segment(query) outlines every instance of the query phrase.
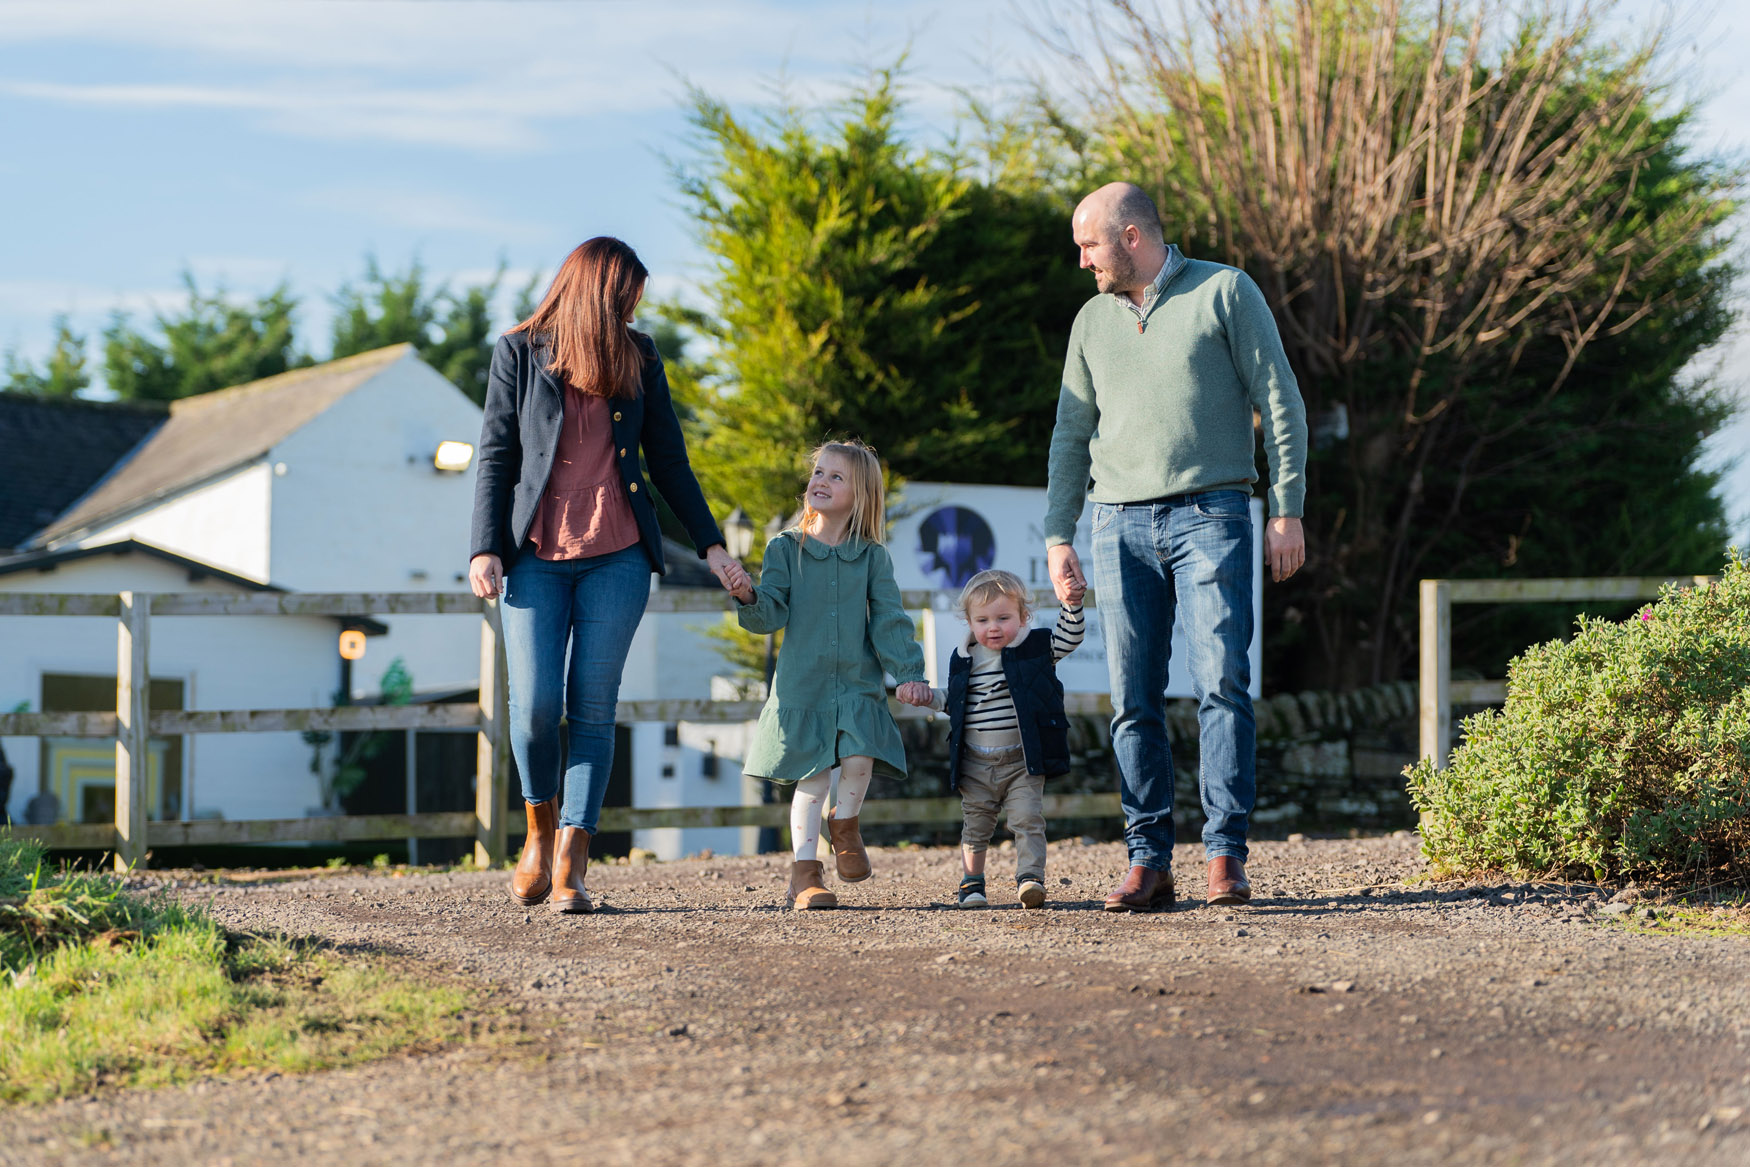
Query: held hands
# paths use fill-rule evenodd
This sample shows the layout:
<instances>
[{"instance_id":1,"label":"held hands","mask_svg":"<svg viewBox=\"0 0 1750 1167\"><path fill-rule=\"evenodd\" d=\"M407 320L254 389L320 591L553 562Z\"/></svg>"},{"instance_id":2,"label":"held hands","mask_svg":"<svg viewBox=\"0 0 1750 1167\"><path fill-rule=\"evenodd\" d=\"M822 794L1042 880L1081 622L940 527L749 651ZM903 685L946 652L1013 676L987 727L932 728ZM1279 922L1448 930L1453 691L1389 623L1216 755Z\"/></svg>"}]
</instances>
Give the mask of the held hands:
<instances>
[{"instance_id":1,"label":"held hands","mask_svg":"<svg viewBox=\"0 0 1750 1167\"><path fill-rule=\"evenodd\" d=\"M1086 580L1077 554L1072 545L1066 543L1048 547L1048 573L1058 600L1065 604L1079 604L1086 591Z\"/></svg>"},{"instance_id":2,"label":"held hands","mask_svg":"<svg viewBox=\"0 0 1750 1167\"><path fill-rule=\"evenodd\" d=\"M1081 605L1087 590L1085 583L1076 579L1071 579L1066 586L1065 592L1060 601L1064 605L1072 608Z\"/></svg>"},{"instance_id":3,"label":"held hands","mask_svg":"<svg viewBox=\"0 0 1750 1167\"><path fill-rule=\"evenodd\" d=\"M706 564L723 587L743 603L751 602L753 589L751 580L743 566L734 558L730 556L720 543L708 548L705 556Z\"/></svg>"},{"instance_id":4,"label":"held hands","mask_svg":"<svg viewBox=\"0 0 1750 1167\"><path fill-rule=\"evenodd\" d=\"M916 681L903 683L896 687L895 695L898 700L905 704L921 707L929 707L933 698L931 687L927 682Z\"/></svg>"},{"instance_id":5,"label":"held hands","mask_svg":"<svg viewBox=\"0 0 1750 1167\"><path fill-rule=\"evenodd\" d=\"M1301 519L1296 517L1276 517L1267 521L1265 537L1265 560L1274 582L1282 582L1296 573L1304 564L1306 557L1305 543Z\"/></svg>"},{"instance_id":6,"label":"held hands","mask_svg":"<svg viewBox=\"0 0 1750 1167\"><path fill-rule=\"evenodd\" d=\"M478 598L487 599L497 598L502 593L503 572L502 559L492 553L473 556L469 563L468 578L472 593Z\"/></svg>"}]
</instances>

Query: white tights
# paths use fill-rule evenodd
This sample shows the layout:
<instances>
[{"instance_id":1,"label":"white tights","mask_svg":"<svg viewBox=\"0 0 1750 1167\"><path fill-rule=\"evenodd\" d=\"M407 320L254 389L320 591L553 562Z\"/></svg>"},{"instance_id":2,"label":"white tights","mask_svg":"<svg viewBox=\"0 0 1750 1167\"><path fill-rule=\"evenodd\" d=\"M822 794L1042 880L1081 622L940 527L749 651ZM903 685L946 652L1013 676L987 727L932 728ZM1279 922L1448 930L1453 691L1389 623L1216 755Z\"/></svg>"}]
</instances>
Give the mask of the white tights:
<instances>
[{"instance_id":1,"label":"white tights","mask_svg":"<svg viewBox=\"0 0 1750 1167\"><path fill-rule=\"evenodd\" d=\"M822 826L822 808L830 788L831 770L820 772L798 782L793 797L790 817L795 861L811 861L817 859ZM872 778L872 758L854 756L841 759L836 803L832 813L834 819L840 820L858 817Z\"/></svg>"}]
</instances>

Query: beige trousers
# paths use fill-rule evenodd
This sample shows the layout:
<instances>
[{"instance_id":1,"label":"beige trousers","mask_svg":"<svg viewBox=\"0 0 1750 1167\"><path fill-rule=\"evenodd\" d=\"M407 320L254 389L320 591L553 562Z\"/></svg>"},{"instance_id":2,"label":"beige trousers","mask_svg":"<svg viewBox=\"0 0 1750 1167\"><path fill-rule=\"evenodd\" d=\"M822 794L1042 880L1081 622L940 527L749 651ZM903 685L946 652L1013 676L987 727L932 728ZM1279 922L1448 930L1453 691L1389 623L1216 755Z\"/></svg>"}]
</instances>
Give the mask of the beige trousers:
<instances>
[{"instance_id":1,"label":"beige trousers","mask_svg":"<svg viewBox=\"0 0 1750 1167\"><path fill-rule=\"evenodd\" d=\"M1043 880L1046 856L1046 824L1043 810L1044 776L1029 774L1021 745L989 751L963 746L959 774L959 790L963 804L962 846L978 853L987 850L999 812L1005 814L1016 844L1018 880Z\"/></svg>"}]
</instances>

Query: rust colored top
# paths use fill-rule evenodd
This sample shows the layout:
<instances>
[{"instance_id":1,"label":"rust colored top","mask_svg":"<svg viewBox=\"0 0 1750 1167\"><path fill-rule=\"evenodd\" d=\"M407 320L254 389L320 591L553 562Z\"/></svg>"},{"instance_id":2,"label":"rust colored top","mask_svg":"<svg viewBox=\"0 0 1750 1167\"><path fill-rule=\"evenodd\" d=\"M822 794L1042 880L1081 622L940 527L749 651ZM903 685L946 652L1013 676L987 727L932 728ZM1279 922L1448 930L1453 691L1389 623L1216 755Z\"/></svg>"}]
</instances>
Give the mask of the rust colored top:
<instances>
[{"instance_id":1,"label":"rust colored top","mask_svg":"<svg viewBox=\"0 0 1750 1167\"><path fill-rule=\"evenodd\" d=\"M563 404L564 415L553 466L529 533L538 557L545 560L569 560L608 554L638 544L641 537L618 468L610 419L611 403L606 399L568 387Z\"/></svg>"}]
</instances>

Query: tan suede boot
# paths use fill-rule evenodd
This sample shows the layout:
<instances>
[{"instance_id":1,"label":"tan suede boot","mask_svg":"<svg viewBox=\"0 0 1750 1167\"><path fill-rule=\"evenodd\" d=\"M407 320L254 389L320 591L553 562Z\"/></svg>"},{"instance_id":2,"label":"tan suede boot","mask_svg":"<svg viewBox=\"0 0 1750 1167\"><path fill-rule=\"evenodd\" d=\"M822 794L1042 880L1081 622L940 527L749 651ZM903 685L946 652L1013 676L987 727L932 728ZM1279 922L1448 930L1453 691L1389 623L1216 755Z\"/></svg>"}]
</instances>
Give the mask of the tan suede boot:
<instances>
[{"instance_id":1,"label":"tan suede boot","mask_svg":"<svg viewBox=\"0 0 1750 1167\"><path fill-rule=\"evenodd\" d=\"M790 899L794 910L826 909L836 907L838 902L836 896L824 887L824 865L818 860L793 862L791 875L787 894Z\"/></svg>"},{"instance_id":2,"label":"tan suede boot","mask_svg":"<svg viewBox=\"0 0 1750 1167\"><path fill-rule=\"evenodd\" d=\"M860 835L858 816L843 819L829 818L827 824L832 849L834 853L838 878L844 882L859 882L870 877L872 870L868 855Z\"/></svg>"},{"instance_id":3,"label":"tan suede boot","mask_svg":"<svg viewBox=\"0 0 1750 1167\"><path fill-rule=\"evenodd\" d=\"M554 889L549 905L550 910L558 913L581 914L594 912L595 906L584 884L589 859L590 833L579 828L566 826L559 829L556 846L557 853L553 879Z\"/></svg>"},{"instance_id":4,"label":"tan suede boot","mask_svg":"<svg viewBox=\"0 0 1750 1167\"><path fill-rule=\"evenodd\" d=\"M512 898L519 903L530 906L544 902L551 890L556 826L558 814L558 799L554 798L540 803L526 804L527 834L519 860L513 872L509 891Z\"/></svg>"}]
</instances>

